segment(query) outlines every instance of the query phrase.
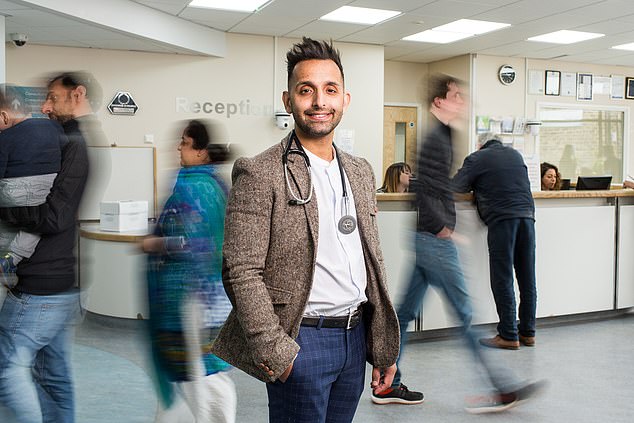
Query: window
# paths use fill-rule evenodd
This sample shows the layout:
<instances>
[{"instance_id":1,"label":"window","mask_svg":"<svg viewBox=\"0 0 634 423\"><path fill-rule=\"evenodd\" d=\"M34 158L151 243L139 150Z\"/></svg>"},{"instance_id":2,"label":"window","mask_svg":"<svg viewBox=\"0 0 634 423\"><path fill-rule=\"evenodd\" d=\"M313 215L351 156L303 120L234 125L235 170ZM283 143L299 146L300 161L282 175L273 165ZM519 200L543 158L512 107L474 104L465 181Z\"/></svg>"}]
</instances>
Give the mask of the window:
<instances>
[{"instance_id":1,"label":"window","mask_svg":"<svg viewBox=\"0 0 634 423\"><path fill-rule=\"evenodd\" d=\"M574 182L578 176L611 175L613 183L618 183L623 180L623 160L625 109L621 108L566 106L541 105L538 110L539 118L542 122L539 136L540 148L540 160L556 165L559 169L561 176Z\"/></svg>"}]
</instances>

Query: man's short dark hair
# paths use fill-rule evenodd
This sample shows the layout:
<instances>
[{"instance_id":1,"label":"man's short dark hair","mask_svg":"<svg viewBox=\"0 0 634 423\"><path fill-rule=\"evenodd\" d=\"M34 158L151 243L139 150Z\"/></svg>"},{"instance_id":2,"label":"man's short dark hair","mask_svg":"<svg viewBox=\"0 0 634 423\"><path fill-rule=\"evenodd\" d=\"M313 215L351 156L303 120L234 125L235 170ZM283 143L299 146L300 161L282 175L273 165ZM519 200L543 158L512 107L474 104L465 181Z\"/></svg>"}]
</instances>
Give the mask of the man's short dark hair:
<instances>
[{"instance_id":1,"label":"man's short dark hair","mask_svg":"<svg viewBox=\"0 0 634 423\"><path fill-rule=\"evenodd\" d=\"M93 75L85 71L75 71L71 72L65 72L55 75L49 79L48 87L59 81L63 87L70 89L74 89L82 85L86 90L86 96L93 111L96 112L101 105L103 94L102 88Z\"/></svg>"},{"instance_id":2,"label":"man's short dark hair","mask_svg":"<svg viewBox=\"0 0 634 423\"><path fill-rule=\"evenodd\" d=\"M295 66L300 62L308 60L332 60L337 66L341 73L342 79L344 79L344 73L339 51L333 47L332 39L328 42L324 41L317 41L307 37L303 37L302 42L294 45L288 52L286 56L287 60L287 81L290 81Z\"/></svg>"},{"instance_id":3,"label":"man's short dark hair","mask_svg":"<svg viewBox=\"0 0 634 423\"><path fill-rule=\"evenodd\" d=\"M442 74L438 74L430 77L428 87L428 104L433 104L436 98L445 98L452 84L461 85L461 81L454 77L448 75Z\"/></svg>"}]
</instances>

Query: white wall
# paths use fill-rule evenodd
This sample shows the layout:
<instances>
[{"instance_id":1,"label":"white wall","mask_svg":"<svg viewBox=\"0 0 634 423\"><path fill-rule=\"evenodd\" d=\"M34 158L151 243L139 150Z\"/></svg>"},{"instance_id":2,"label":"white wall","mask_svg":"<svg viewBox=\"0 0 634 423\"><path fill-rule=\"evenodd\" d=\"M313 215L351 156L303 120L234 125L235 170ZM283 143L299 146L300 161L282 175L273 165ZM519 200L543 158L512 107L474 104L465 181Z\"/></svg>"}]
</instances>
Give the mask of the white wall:
<instances>
[{"instance_id":1,"label":"white wall","mask_svg":"<svg viewBox=\"0 0 634 423\"><path fill-rule=\"evenodd\" d=\"M607 65L596 65L572 62L539 60L520 58L512 58L482 55L478 54L474 58L475 77L473 84L475 88L474 101L474 115L504 116L524 116L528 118L536 118L537 103L575 104L587 106L617 106L629 109L629 131L626 135L625 142L625 167L631 173L634 168L634 151L630 146L634 137L634 126L631 121L634 117L634 101L625 99L619 100L613 100L607 95L594 95L593 101L579 101L574 97L535 95L527 95L526 82L528 70L556 70L564 72L573 72L590 73L596 76L606 76L615 75L634 76L634 68L630 67ZM511 65L515 68L517 77L515 82L511 85L507 86L500 83L497 76L499 67L505 64Z\"/></svg>"},{"instance_id":2,"label":"white wall","mask_svg":"<svg viewBox=\"0 0 634 423\"><path fill-rule=\"evenodd\" d=\"M141 145L145 134L153 134L158 151L159 182L169 180L160 175L178 166L175 147L181 126L178 121L194 118L216 118L225 125L231 141L240 145L243 155L254 155L283 137L286 132L275 128L272 112L282 109L281 94L286 87L285 52L297 40L259 36L227 34L227 56L223 58L208 58L196 56L28 45L18 49L11 43L6 44L6 81L22 85L41 85L45 74L62 70L84 69L92 72L103 85L106 104L120 90L130 92L140 108L135 116L112 116L103 108L98 112L109 140L120 145ZM455 159L458 165L471 148L472 117L478 114L534 117L537 102L577 102L563 97L531 96L525 94L526 69L551 69L607 75L614 74L634 76L634 68L478 55L467 55L428 64L422 64L384 61L382 46L336 43L342 54L347 88L351 93L351 104L338 129L354 129L354 153L368 159L374 168L377 181L381 180L383 103L400 103L419 104L426 110L426 79L430 73L443 72L462 78L471 88L473 105L470 118L464 124L465 132L458 140ZM176 98L185 98L188 102L213 103L213 113L177 112ZM517 72L517 80L512 86L503 86L497 79L497 71L502 64L512 64ZM605 96L596 96L592 104L620 105L631 109L634 105L630 100L611 100ZM228 117L226 111L218 115L215 108L218 103L242 105L241 110ZM626 165L631 173L634 168L634 151L627 145ZM423 132L427 125L423 118Z\"/></svg>"},{"instance_id":3,"label":"white wall","mask_svg":"<svg viewBox=\"0 0 634 423\"><path fill-rule=\"evenodd\" d=\"M385 78L384 97L386 103L399 103L416 104L422 106L425 110L428 108L426 99L427 87L427 80L429 73L429 64L387 61L385 63Z\"/></svg>"},{"instance_id":4,"label":"white wall","mask_svg":"<svg viewBox=\"0 0 634 423\"><path fill-rule=\"evenodd\" d=\"M6 43L7 82L23 85L43 85L43 76L53 72L68 70L86 70L92 72L103 86L105 103L98 113L110 142L120 145L142 145L145 134L153 134L158 153L159 185L169 180L167 174L178 165L176 147L182 125L178 121L194 118L213 118L225 124L231 142L239 144L243 155L254 155L281 139L287 133L275 127L273 110L282 109L281 94L286 87L286 72L285 53L296 40L258 36L227 34L227 54L225 58L211 58L183 55L29 45L18 49ZM383 69L383 47L356 44L336 43L342 54L347 89L352 93L352 103L338 128L355 130L354 153L367 158L376 171L380 172L382 159L380 146L382 141ZM135 116L112 116L104 107L118 91L129 91L140 108ZM213 103L213 113L176 111L176 98L184 98L190 103ZM238 112L227 117L227 103L236 104ZM225 106L221 114L215 113L218 102Z\"/></svg>"},{"instance_id":5,"label":"white wall","mask_svg":"<svg viewBox=\"0 0 634 423\"><path fill-rule=\"evenodd\" d=\"M445 60L426 64L386 61L385 68L385 103L392 104L415 104L420 106L423 116L422 121L423 127L420 133L424 135L428 129L430 119L428 111L429 107L427 96L427 85L429 76L439 73L451 75L463 81L465 93L468 99L471 76L471 60L469 55L464 55ZM469 134L468 130L471 112L469 108L464 120L453 123L456 130L454 140L454 171L458 168L469 151Z\"/></svg>"}]
</instances>

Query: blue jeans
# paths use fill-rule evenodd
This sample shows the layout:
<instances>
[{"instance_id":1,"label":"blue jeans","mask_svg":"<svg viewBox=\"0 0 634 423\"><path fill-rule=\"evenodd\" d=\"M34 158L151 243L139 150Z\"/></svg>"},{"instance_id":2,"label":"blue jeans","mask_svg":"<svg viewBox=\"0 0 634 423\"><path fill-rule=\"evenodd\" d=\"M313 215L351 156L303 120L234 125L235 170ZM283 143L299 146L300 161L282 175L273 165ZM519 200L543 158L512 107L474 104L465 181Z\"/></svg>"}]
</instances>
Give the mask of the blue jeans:
<instances>
[{"instance_id":1,"label":"blue jeans","mask_svg":"<svg viewBox=\"0 0 634 423\"><path fill-rule=\"evenodd\" d=\"M508 340L518 340L518 332L524 336L535 336L535 320L537 297L535 275L535 237L534 220L526 218L504 220L491 224L488 228L488 242L491 286L499 319L497 330L501 337ZM513 269L514 267L520 295L519 316L519 325L516 326L516 305L514 288Z\"/></svg>"},{"instance_id":2,"label":"blue jeans","mask_svg":"<svg viewBox=\"0 0 634 423\"><path fill-rule=\"evenodd\" d=\"M419 314L427 288L431 285L439 289L450 304L455 314L461 323L468 346L470 350L486 371L489 380L496 389L501 392L509 392L514 389L515 379L509 370L500 368L486 359L478 343L477 335L471 326L472 318L472 309L458 257L457 250L452 240L438 238L433 234L425 232L416 232L416 262L410 282L397 311L400 329L401 341L401 347L397 363L398 367L408 336L406 329L410 322L416 318ZM391 387L397 387L401 381L401 373L398 369Z\"/></svg>"},{"instance_id":3,"label":"blue jeans","mask_svg":"<svg viewBox=\"0 0 634 423\"><path fill-rule=\"evenodd\" d=\"M73 290L57 295L41 296L9 291L0 312L0 403L12 411L21 423L39 423L43 422L70 423L74 422L74 396L71 373L70 353L72 331L80 310L79 290Z\"/></svg>"},{"instance_id":4,"label":"blue jeans","mask_svg":"<svg viewBox=\"0 0 634 423\"><path fill-rule=\"evenodd\" d=\"M266 384L269 398L269 423L349 423L353 420L364 386L366 354L365 326L361 321L355 328L348 330L341 328L322 328L301 326L296 342L300 345L300 350L294 362L291 373L285 383L278 381Z\"/></svg>"}]
</instances>

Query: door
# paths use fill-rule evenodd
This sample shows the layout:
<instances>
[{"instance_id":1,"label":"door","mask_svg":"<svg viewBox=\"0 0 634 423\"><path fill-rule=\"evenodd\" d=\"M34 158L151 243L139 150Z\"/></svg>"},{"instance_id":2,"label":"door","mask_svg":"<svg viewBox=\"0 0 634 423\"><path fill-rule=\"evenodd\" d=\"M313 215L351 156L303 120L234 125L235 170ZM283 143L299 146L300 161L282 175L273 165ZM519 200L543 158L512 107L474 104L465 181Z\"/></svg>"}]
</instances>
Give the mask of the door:
<instances>
[{"instance_id":1,"label":"door","mask_svg":"<svg viewBox=\"0 0 634 423\"><path fill-rule=\"evenodd\" d=\"M405 162L410 165L414 174L416 170L417 141L416 137L417 131L417 107L389 106L384 106L383 165L382 174L384 174L386 169L392 164L398 162Z\"/></svg>"}]
</instances>

